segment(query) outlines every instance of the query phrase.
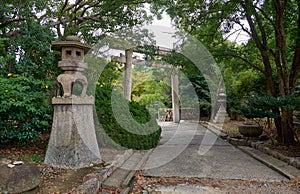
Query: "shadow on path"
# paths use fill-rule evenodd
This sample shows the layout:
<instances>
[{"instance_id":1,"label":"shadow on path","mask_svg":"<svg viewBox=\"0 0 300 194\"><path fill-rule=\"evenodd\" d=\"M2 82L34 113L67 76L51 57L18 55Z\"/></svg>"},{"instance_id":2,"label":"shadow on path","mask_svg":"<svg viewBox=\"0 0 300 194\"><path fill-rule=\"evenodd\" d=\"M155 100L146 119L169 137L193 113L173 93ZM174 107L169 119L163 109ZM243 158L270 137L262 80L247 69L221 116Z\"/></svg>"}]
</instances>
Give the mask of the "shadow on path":
<instances>
[{"instance_id":1,"label":"shadow on path","mask_svg":"<svg viewBox=\"0 0 300 194\"><path fill-rule=\"evenodd\" d=\"M154 177L167 177L204 178L227 179L252 180L269 181L288 181L288 179L233 146L227 142L219 138L214 134L200 124L193 122L186 122L178 124L165 122L160 124L163 130L161 139L158 147L153 150L145 164L143 172L143 176ZM200 145L205 146L211 146L209 145L204 145L202 141L206 133L212 137L217 139L206 154L200 155L198 152Z\"/></svg>"}]
</instances>

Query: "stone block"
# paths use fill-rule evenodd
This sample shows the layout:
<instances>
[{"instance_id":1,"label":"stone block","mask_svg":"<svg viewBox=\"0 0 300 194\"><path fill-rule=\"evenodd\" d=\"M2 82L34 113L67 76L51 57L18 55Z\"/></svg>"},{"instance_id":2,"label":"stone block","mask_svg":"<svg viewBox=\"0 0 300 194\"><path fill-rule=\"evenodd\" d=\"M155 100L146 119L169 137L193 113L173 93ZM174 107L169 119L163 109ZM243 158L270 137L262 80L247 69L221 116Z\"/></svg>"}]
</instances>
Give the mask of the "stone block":
<instances>
[{"instance_id":1,"label":"stone block","mask_svg":"<svg viewBox=\"0 0 300 194\"><path fill-rule=\"evenodd\" d=\"M37 187L38 187L41 182L41 174L39 170L39 168L34 165L28 164L24 164L22 165L16 165L15 167L11 168L7 167L7 165L4 165L0 166L0 193L20 193L31 190Z\"/></svg>"},{"instance_id":2,"label":"stone block","mask_svg":"<svg viewBox=\"0 0 300 194\"><path fill-rule=\"evenodd\" d=\"M87 174L83 179L83 182L85 182L93 178L95 178L100 182L101 182L105 179L104 178L100 173L89 173L91 174Z\"/></svg>"},{"instance_id":3,"label":"stone block","mask_svg":"<svg viewBox=\"0 0 300 194\"><path fill-rule=\"evenodd\" d=\"M97 194L99 191L100 187L100 183L97 178L93 178L87 181L83 184L79 186L78 187L76 193L81 194Z\"/></svg>"}]
</instances>

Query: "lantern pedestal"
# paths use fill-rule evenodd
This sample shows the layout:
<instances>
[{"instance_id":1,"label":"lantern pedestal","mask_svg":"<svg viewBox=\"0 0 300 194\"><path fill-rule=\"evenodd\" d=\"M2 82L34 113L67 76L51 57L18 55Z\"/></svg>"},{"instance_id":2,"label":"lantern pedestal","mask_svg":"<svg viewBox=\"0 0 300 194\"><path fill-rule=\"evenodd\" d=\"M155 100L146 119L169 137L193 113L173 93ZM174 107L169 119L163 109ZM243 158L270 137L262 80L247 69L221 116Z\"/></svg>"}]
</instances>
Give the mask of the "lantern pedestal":
<instances>
[{"instance_id":1,"label":"lantern pedestal","mask_svg":"<svg viewBox=\"0 0 300 194\"><path fill-rule=\"evenodd\" d=\"M89 166L93 164L100 163L101 161L100 153L96 137L93 116L93 109L94 99L91 97L82 98L77 97L73 98L53 98L52 102L54 106L54 114L51 135L45 159L45 163L55 167L67 169L75 169Z\"/></svg>"}]
</instances>

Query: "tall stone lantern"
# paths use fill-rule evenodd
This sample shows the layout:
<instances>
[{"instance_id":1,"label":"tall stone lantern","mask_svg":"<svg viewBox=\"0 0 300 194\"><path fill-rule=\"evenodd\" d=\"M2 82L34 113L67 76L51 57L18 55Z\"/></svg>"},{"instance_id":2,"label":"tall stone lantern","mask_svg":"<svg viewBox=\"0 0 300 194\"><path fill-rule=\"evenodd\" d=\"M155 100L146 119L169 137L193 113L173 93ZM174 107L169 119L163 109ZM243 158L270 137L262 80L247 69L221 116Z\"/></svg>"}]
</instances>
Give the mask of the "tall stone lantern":
<instances>
[{"instance_id":1,"label":"tall stone lantern","mask_svg":"<svg viewBox=\"0 0 300 194\"><path fill-rule=\"evenodd\" d=\"M82 74L88 66L84 61L84 56L91 48L91 47L80 42L79 38L74 36L68 36L66 41L52 42L52 50L62 51L62 59L58 65L64 72L57 77L57 80L61 87L63 93L58 95L51 100L54 107L54 112L51 135L44 163L56 167L68 169L75 169L89 166L101 162L100 153L96 137L93 116L93 110L94 98L86 94L88 83L87 78ZM72 89L75 83L79 83L82 87L81 94L77 96L73 93Z\"/></svg>"}]
</instances>

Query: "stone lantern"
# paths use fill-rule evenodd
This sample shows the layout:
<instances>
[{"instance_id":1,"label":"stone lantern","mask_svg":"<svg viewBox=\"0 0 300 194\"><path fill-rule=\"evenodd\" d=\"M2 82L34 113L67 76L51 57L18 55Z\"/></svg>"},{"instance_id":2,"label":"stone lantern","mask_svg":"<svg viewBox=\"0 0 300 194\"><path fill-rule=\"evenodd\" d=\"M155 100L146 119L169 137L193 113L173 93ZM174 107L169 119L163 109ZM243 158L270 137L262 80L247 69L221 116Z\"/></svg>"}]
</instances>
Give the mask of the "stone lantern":
<instances>
[{"instance_id":1,"label":"stone lantern","mask_svg":"<svg viewBox=\"0 0 300 194\"><path fill-rule=\"evenodd\" d=\"M74 36L68 36L66 41L52 42L52 50L62 51L62 59L58 65L64 72L57 77L57 80L60 85L63 92L51 100L54 107L54 113L51 134L45 160L45 164L60 168L75 169L89 166L101 162L100 153L96 137L93 116L93 112L94 98L86 94L88 83L87 78L82 74L88 66L84 61L84 56L91 48L91 47L80 42L79 38ZM82 88L81 94L78 96L72 93L72 89L75 83L81 84Z\"/></svg>"},{"instance_id":2,"label":"stone lantern","mask_svg":"<svg viewBox=\"0 0 300 194\"><path fill-rule=\"evenodd\" d=\"M225 107L226 107L226 102L227 104L226 97L227 97L223 89L220 89L218 96L218 102L220 106L219 107L218 112L217 112L213 121L218 124L221 123L225 122L229 120L228 114Z\"/></svg>"}]
</instances>

